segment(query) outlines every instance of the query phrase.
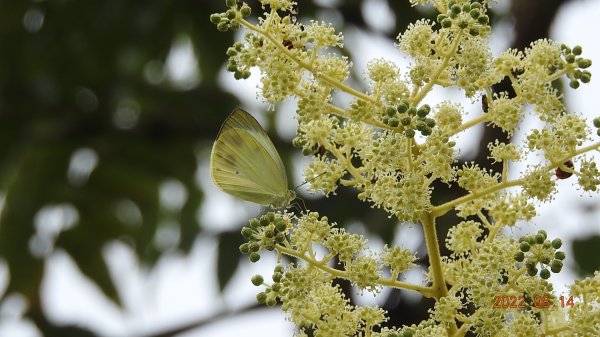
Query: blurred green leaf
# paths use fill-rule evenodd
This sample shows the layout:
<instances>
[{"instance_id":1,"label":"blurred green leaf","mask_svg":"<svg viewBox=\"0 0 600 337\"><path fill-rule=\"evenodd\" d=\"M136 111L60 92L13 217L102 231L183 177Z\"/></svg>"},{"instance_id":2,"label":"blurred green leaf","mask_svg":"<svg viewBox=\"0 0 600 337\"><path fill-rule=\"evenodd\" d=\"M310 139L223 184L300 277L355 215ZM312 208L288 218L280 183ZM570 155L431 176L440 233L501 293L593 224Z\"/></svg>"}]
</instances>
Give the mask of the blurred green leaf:
<instances>
[{"instance_id":1,"label":"blurred green leaf","mask_svg":"<svg viewBox=\"0 0 600 337\"><path fill-rule=\"evenodd\" d=\"M220 291L222 291L231 279L238 267L240 261L241 255L239 251L239 246L245 242L239 231L234 231L230 232L221 233L218 237L218 241L217 274Z\"/></svg>"},{"instance_id":2,"label":"blurred green leaf","mask_svg":"<svg viewBox=\"0 0 600 337\"><path fill-rule=\"evenodd\" d=\"M572 249L578 273L582 276L586 277L594 274L594 272L600 270L600 236L595 235L587 238L573 240L572 245Z\"/></svg>"}]
</instances>

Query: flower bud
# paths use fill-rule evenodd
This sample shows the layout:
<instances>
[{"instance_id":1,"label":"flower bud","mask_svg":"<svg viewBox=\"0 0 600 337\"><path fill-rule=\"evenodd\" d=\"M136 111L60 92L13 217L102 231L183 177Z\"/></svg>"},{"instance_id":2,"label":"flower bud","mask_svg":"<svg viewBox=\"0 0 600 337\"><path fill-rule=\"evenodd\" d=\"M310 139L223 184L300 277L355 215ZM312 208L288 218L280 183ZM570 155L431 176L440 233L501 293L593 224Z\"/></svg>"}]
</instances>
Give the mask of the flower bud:
<instances>
[{"instance_id":1,"label":"flower bud","mask_svg":"<svg viewBox=\"0 0 600 337\"><path fill-rule=\"evenodd\" d=\"M264 282L264 280L262 276L258 274L255 274L251 279L252 284L256 286L259 286L263 284Z\"/></svg>"},{"instance_id":2,"label":"flower bud","mask_svg":"<svg viewBox=\"0 0 600 337\"><path fill-rule=\"evenodd\" d=\"M256 252L252 252L249 256L249 260L254 263L260 260L260 254Z\"/></svg>"},{"instance_id":3,"label":"flower bud","mask_svg":"<svg viewBox=\"0 0 600 337\"><path fill-rule=\"evenodd\" d=\"M564 263L560 260L556 259L552 261L551 266L551 271L554 273L558 273L562 270L563 264Z\"/></svg>"},{"instance_id":4,"label":"flower bud","mask_svg":"<svg viewBox=\"0 0 600 337\"><path fill-rule=\"evenodd\" d=\"M552 247L556 249L559 249L562 245L562 240L559 238L557 238L552 241Z\"/></svg>"}]
</instances>

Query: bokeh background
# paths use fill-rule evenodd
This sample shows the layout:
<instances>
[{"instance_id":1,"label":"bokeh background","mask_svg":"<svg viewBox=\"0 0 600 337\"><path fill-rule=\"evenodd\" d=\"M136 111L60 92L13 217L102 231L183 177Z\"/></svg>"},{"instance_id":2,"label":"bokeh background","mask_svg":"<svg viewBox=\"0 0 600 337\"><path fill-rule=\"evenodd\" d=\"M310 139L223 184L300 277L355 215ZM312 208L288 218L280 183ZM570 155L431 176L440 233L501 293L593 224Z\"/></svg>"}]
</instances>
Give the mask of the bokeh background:
<instances>
[{"instance_id":1,"label":"bokeh background","mask_svg":"<svg viewBox=\"0 0 600 337\"><path fill-rule=\"evenodd\" d=\"M208 20L210 13L225 11L224 1L174 1L72 0L0 1L0 9L0 337L77 336L140 337L195 336L288 336L294 330L277 308L268 310L256 304L249 278L256 273L270 275L275 259L266 255L258 264L250 264L237 248L242 241L238 230L249 218L260 214L261 208L234 200L216 189L208 179L209 149L222 121L236 105L251 111L270 132L296 186L302 182L301 169L306 160L289 144L295 130L294 101L270 109L256 98L257 80L235 81L224 69L225 51L240 33L220 33ZM303 22L313 19L328 21L345 34L345 52L356 64L350 83L364 89L363 74L368 59L386 56L405 69L409 61L393 47L394 38L410 23L421 17L435 18L431 8L413 7L405 0L300 0L298 19ZM521 49L543 36L585 48L583 56L600 63L600 54L594 34L600 5L592 0L501 1L492 11L494 53L510 46ZM561 195L533 222L521 226L513 232L542 229L563 238L568 256L567 269L556 280L559 288L571 279L592 273L600 265L600 213L598 196L582 195L566 182L560 184ZM352 191L341 189L336 197L326 198L302 194L309 209L319 211L340 225L369 236L374 249L388 243L401 244L420 252L422 268L427 263L419 227L388 219L385 213L358 202ZM340 283L355 303L379 303L391 312L390 326L418 322L425 316L430 302L407 292L386 290L377 296L355 296L350 285ZM486 163L486 140L504 137L495 130L481 127L469 133L460 144L465 160ZM576 91L565 89L565 99L569 110L596 116L599 88L593 80ZM435 195L436 203L455 197L460 191L440 186ZM459 91L440 91L431 98L431 103L444 99L461 99ZM480 112L480 102L463 100L473 114ZM450 214L438 224L443 231L456 220ZM415 282L423 278L421 268L406 276ZM509 90L511 84L502 82L495 90ZM250 2L256 14L261 11L254 0ZM525 119L523 128L536 124Z\"/></svg>"}]
</instances>

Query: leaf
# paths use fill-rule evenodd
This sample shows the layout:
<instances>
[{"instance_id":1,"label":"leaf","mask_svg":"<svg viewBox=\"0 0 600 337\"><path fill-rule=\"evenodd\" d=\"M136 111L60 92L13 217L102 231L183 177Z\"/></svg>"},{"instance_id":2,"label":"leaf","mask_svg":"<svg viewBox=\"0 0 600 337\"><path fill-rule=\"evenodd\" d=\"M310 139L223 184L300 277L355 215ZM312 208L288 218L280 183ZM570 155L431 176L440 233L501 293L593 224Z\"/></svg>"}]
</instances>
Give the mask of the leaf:
<instances>
[{"instance_id":1,"label":"leaf","mask_svg":"<svg viewBox=\"0 0 600 337\"><path fill-rule=\"evenodd\" d=\"M583 276L589 276L593 275L595 271L600 270L600 235L594 235L584 239L573 240L572 247L574 258L579 274Z\"/></svg>"},{"instance_id":2,"label":"leaf","mask_svg":"<svg viewBox=\"0 0 600 337\"><path fill-rule=\"evenodd\" d=\"M242 236L238 231L233 232L225 232L219 235L219 239L217 263L217 276L220 290L222 291L231 279L239 264L241 255L239 251L239 247L244 241Z\"/></svg>"}]
</instances>

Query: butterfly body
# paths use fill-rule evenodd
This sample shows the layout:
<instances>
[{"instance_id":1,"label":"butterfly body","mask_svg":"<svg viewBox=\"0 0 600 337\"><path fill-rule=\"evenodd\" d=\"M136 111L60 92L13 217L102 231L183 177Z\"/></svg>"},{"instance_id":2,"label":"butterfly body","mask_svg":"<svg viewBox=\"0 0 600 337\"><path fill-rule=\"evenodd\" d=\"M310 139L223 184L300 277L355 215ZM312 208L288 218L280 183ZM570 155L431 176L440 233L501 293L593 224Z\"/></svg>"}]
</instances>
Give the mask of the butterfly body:
<instances>
[{"instance_id":1,"label":"butterfly body","mask_svg":"<svg viewBox=\"0 0 600 337\"><path fill-rule=\"evenodd\" d=\"M289 189L284 165L273 144L264 130L256 120L247 112L241 109L235 109L224 122L212 148L210 163L211 177L217 187L223 191L240 199L263 205L269 205L276 208L283 207L295 198L295 193Z\"/></svg>"}]
</instances>

